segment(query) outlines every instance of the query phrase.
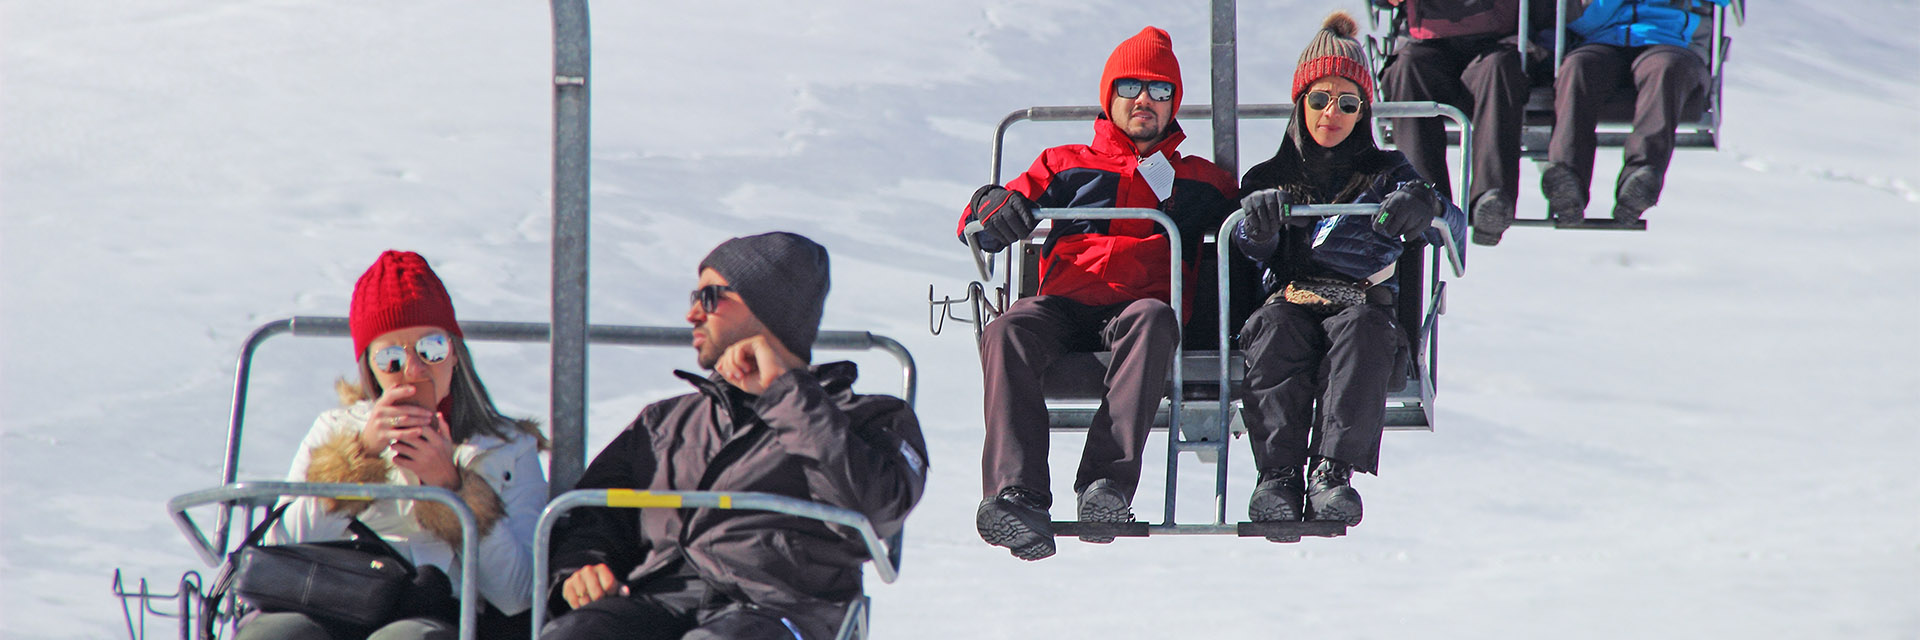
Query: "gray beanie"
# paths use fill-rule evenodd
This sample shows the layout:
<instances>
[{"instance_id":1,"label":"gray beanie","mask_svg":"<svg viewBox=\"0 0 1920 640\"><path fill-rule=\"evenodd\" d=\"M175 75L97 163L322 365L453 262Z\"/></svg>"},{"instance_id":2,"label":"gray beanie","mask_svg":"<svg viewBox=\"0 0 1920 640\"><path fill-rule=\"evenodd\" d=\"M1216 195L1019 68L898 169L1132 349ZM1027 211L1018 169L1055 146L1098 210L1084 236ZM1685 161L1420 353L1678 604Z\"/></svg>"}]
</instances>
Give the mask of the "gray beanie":
<instances>
[{"instance_id":1,"label":"gray beanie","mask_svg":"<svg viewBox=\"0 0 1920 640\"><path fill-rule=\"evenodd\" d=\"M712 250L700 263L699 270L712 269L725 278L761 323L791 351L808 362L812 361L811 348L817 336L829 285L829 260L826 248L803 236L786 232L770 233L729 239Z\"/></svg>"}]
</instances>

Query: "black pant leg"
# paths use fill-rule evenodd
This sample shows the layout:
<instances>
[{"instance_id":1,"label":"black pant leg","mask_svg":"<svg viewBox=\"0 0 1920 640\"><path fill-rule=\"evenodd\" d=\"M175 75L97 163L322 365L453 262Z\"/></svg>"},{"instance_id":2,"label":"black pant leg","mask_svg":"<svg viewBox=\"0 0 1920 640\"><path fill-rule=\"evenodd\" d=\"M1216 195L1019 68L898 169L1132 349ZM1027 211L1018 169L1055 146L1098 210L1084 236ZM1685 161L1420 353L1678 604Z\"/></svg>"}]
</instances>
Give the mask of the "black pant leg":
<instances>
[{"instance_id":1,"label":"black pant leg","mask_svg":"<svg viewBox=\"0 0 1920 640\"><path fill-rule=\"evenodd\" d=\"M1705 80L1709 72L1704 61L1694 52L1683 47L1667 45L1655 45L1641 49L1633 59L1631 73L1636 92L1635 114L1632 131L1624 145L1624 163L1627 168L1651 166L1663 177L1670 163L1676 140L1675 130L1685 105L1691 97L1704 91Z\"/></svg>"},{"instance_id":2,"label":"black pant leg","mask_svg":"<svg viewBox=\"0 0 1920 640\"><path fill-rule=\"evenodd\" d=\"M1396 353L1405 336L1394 323L1391 309L1384 305L1366 304L1348 308L1321 321L1327 340L1323 372L1324 391L1321 396L1320 418L1313 450L1319 455L1339 460L1362 472L1376 472L1381 438L1384 428L1384 405Z\"/></svg>"},{"instance_id":3,"label":"black pant leg","mask_svg":"<svg viewBox=\"0 0 1920 640\"><path fill-rule=\"evenodd\" d=\"M985 437L982 462L983 495L991 497L1007 487L1018 486L1050 495L1047 459L1050 429L1043 391L1043 375L1071 346L1086 306L1056 296L1036 296L1015 301L1006 312L985 327L980 348L983 376Z\"/></svg>"},{"instance_id":4,"label":"black pant leg","mask_svg":"<svg viewBox=\"0 0 1920 640\"><path fill-rule=\"evenodd\" d=\"M1297 305L1275 301L1258 309L1243 328L1239 338L1247 360L1246 387L1243 414L1257 468L1262 469L1304 465L1312 425L1313 403L1318 394L1316 380L1327 339L1318 317Z\"/></svg>"},{"instance_id":5,"label":"black pant leg","mask_svg":"<svg viewBox=\"0 0 1920 640\"><path fill-rule=\"evenodd\" d=\"M845 611L844 607L828 606L813 608L803 613L784 612L758 606L730 604L717 610L703 613L697 626L686 634L682 640L826 640L834 638Z\"/></svg>"},{"instance_id":6,"label":"black pant leg","mask_svg":"<svg viewBox=\"0 0 1920 640\"><path fill-rule=\"evenodd\" d=\"M1528 80L1522 69L1520 54L1516 49L1496 40L1484 45L1462 73L1461 79L1472 99L1470 113L1473 128L1472 183L1467 199L1456 202L1463 208L1470 207L1484 192L1497 191L1511 203L1517 202L1522 123L1528 95Z\"/></svg>"},{"instance_id":7,"label":"black pant leg","mask_svg":"<svg viewBox=\"0 0 1920 640\"><path fill-rule=\"evenodd\" d=\"M1455 52L1453 48L1440 41L1414 41L1399 50L1382 71L1382 91L1387 101L1434 101L1465 108L1469 106L1470 96L1460 77L1468 58ZM1446 159L1447 146L1444 120L1437 118L1398 118L1393 120L1395 147L1407 156L1410 163L1423 178L1436 184L1450 198L1455 196Z\"/></svg>"},{"instance_id":8,"label":"black pant leg","mask_svg":"<svg viewBox=\"0 0 1920 640\"><path fill-rule=\"evenodd\" d=\"M1568 53L1561 66L1555 84L1555 122L1549 142L1549 162L1568 165L1580 180L1583 194L1589 194L1597 142L1596 129L1600 108L1618 87L1624 86L1628 65L1627 55L1623 49L1607 45L1586 44Z\"/></svg>"},{"instance_id":9,"label":"black pant leg","mask_svg":"<svg viewBox=\"0 0 1920 640\"><path fill-rule=\"evenodd\" d=\"M707 590L702 586L697 589L664 593L651 593L628 596L607 596L559 616L546 624L539 635L542 640L677 640L694 627L694 613Z\"/></svg>"},{"instance_id":10,"label":"black pant leg","mask_svg":"<svg viewBox=\"0 0 1920 640\"><path fill-rule=\"evenodd\" d=\"M1135 300L1116 311L1102 332L1102 341L1114 354L1105 376L1106 396L1089 429L1074 487L1077 493L1098 479L1110 479L1130 500L1138 484L1146 440L1161 402L1166 398L1173 356L1179 337L1178 319L1169 304L1157 299Z\"/></svg>"}]
</instances>

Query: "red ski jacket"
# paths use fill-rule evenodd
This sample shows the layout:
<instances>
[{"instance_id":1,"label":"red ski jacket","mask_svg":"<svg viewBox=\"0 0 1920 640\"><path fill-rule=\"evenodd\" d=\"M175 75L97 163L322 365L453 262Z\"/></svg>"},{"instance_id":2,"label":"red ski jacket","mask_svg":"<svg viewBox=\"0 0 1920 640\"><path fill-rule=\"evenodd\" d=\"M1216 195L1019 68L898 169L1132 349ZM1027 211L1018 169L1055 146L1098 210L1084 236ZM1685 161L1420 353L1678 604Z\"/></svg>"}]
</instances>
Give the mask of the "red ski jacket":
<instances>
[{"instance_id":1,"label":"red ski jacket","mask_svg":"<svg viewBox=\"0 0 1920 640\"><path fill-rule=\"evenodd\" d=\"M1103 207L1110 208L1158 208L1174 220L1182 235L1183 287L1187 293L1182 316L1192 308L1199 247L1205 235L1216 231L1225 217L1238 208L1236 179L1204 158L1181 155L1175 148L1186 138L1175 120L1171 133L1148 153L1163 154L1176 172L1170 198L1159 200L1146 180L1137 173L1140 158L1132 140L1105 116L1095 121L1095 136L1092 145L1067 145L1045 149L1030 168L1005 186L1028 197L1040 208ZM1057 220L1041 251L1039 294L1062 296L1087 305L1110 305L1148 298L1169 299L1168 238L1153 220ZM969 205L961 217L956 234L977 217Z\"/></svg>"}]
</instances>

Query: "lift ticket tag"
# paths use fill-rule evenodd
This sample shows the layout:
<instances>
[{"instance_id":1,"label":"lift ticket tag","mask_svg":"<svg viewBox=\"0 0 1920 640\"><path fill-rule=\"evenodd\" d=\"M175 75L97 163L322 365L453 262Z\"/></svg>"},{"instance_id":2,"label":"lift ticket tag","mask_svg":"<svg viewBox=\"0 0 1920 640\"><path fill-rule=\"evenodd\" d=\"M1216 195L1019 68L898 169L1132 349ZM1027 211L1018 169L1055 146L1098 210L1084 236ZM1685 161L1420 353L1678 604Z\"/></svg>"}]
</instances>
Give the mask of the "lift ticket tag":
<instances>
[{"instance_id":1,"label":"lift ticket tag","mask_svg":"<svg viewBox=\"0 0 1920 640\"><path fill-rule=\"evenodd\" d=\"M1163 201L1170 197L1175 177L1175 170L1162 153L1155 153L1138 161L1137 172L1149 185L1158 199Z\"/></svg>"}]
</instances>

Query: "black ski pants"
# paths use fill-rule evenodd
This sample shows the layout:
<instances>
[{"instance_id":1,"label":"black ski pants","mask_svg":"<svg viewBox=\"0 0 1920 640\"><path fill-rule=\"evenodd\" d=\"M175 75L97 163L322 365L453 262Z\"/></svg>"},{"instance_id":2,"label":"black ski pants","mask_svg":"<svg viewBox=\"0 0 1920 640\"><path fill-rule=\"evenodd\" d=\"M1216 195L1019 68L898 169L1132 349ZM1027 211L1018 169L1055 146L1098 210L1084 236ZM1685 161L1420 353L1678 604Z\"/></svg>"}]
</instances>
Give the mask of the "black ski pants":
<instances>
[{"instance_id":1,"label":"black ski pants","mask_svg":"<svg viewBox=\"0 0 1920 640\"><path fill-rule=\"evenodd\" d=\"M1261 470L1303 466L1310 451L1315 455L1333 458L1364 472L1376 472L1385 412L1385 399L1398 352L1406 338L1394 322L1391 307L1379 304L1357 305L1324 317L1292 303L1277 300L1256 310L1239 335L1248 365L1244 414L1257 467ZM1316 426L1314 404L1320 402L1320 417Z\"/></svg>"},{"instance_id":2,"label":"black ski pants","mask_svg":"<svg viewBox=\"0 0 1920 640\"><path fill-rule=\"evenodd\" d=\"M1107 393L1089 428L1074 486L1076 493L1098 479L1110 479L1129 499L1137 488L1146 438L1161 401L1166 397L1173 356L1180 336L1177 315L1164 300L1146 299L1108 306L1090 306L1057 296L1036 296L1019 300L986 327L980 347L984 382L985 436L982 465L984 495L991 496L1014 485L1050 495L1047 457L1050 428L1043 392L1042 376L1062 355L1077 351L1111 350L1114 356L1104 378Z\"/></svg>"},{"instance_id":3,"label":"black ski pants","mask_svg":"<svg viewBox=\"0 0 1920 640\"><path fill-rule=\"evenodd\" d=\"M1521 130L1528 93L1528 79L1522 69L1520 54L1512 44L1490 36L1412 41L1395 53L1382 72L1382 90L1387 101L1434 101L1458 107L1469 115L1472 129L1471 185L1467 200L1454 200L1469 209L1483 193L1497 191L1510 202L1516 202L1521 145ZM1402 118L1394 120L1394 143L1421 176L1434 183L1451 198L1455 198L1446 157L1445 120L1438 118Z\"/></svg>"},{"instance_id":4,"label":"black ski pants","mask_svg":"<svg viewBox=\"0 0 1920 640\"><path fill-rule=\"evenodd\" d=\"M1676 141L1675 128L1689 98L1704 90L1709 71L1700 56L1687 48L1669 45L1622 47L1588 43L1569 52L1561 64L1555 84L1555 123L1549 142L1549 161L1570 166L1586 193L1592 178L1597 141L1595 131L1601 106L1619 91L1636 91L1632 129L1624 144L1623 178L1635 167L1651 167L1663 178L1669 166Z\"/></svg>"},{"instance_id":5,"label":"black ski pants","mask_svg":"<svg viewBox=\"0 0 1920 640\"><path fill-rule=\"evenodd\" d=\"M845 608L828 606L800 615L733 601L712 588L695 575L674 575L652 580L629 596L609 595L551 620L540 631L541 640L827 640L834 637Z\"/></svg>"}]
</instances>

